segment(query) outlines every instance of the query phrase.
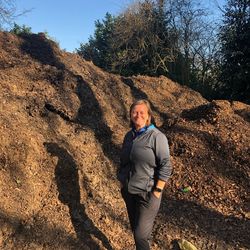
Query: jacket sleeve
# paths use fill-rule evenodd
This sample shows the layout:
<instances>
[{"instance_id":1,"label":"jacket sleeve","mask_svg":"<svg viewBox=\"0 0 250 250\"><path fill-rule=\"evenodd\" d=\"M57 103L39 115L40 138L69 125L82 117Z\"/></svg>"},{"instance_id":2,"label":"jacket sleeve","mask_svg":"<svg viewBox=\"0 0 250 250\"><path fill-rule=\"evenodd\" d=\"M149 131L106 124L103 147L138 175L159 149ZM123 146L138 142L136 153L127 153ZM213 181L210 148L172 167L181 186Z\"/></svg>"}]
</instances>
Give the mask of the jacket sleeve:
<instances>
[{"instance_id":1,"label":"jacket sleeve","mask_svg":"<svg viewBox=\"0 0 250 250\"><path fill-rule=\"evenodd\" d=\"M156 177L161 180L166 181L169 179L172 173L172 166L170 160L170 155L168 141L166 137L163 133L159 133L156 135L155 142L155 151L157 167L156 170Z\"/></svg>"}]
</instances>

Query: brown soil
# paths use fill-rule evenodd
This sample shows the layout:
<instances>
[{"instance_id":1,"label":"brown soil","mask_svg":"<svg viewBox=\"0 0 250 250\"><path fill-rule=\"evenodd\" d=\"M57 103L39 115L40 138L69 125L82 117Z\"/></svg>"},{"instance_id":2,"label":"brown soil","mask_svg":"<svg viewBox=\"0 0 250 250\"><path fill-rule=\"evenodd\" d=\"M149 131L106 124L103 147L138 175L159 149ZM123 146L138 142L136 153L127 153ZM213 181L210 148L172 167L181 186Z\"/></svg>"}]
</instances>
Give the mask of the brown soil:
<instances>
[{"instance_id":1,"label":"brown soil","mask_svg":"<svg viewBox=\"0 0 250 250\"><path fill-rule=\"evenodd\" d=\"M133 243L125 207L119 191L119 185L116 179L116 172L119 162L119 152L123 136L128 129L128 108L135 98L148 98L152 104L157 125L168 136L174 173L164 192L162 205L154 227L152 249L177 249L176 240L184 238L203 250L220 249L250 249L250 181L250 148L249 135L250 107L240 102L217 101L209 102L199 94L164 77L155 78L140 76L127 78L107 73L92 64L81 59L78 55L61 51L54 43L39 35L18 37L8 33L0 33L0 191L1 195L0 210L0 249L7 249L131 249ZM190 187L189 191L185 192L185 187Z\"/></svg>"}]
</instances>

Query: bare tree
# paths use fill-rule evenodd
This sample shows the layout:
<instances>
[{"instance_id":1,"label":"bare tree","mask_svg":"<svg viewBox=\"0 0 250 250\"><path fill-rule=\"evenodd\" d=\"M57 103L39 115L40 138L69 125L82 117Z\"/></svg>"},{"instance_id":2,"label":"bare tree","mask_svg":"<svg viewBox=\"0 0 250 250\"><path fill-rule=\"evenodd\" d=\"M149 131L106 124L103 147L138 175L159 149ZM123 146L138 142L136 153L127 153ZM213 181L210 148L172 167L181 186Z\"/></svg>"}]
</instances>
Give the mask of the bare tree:
<instances>
[{"instance_id":1,"label":"bare tree","mask_svg":"<svg viewBox=\"0 0 250 250\"><path fill-rule=\"evenodd\" d=\"M171 32L166 31L167 26L160 22L165 22L165 15L160 16L160 12L158 8L163 8L162 0L157 2L150 0L141 2L139 1L129 6L119 18L116 24L112 43L114 51L117 51L113 66L115 69L120 68L121 72L123 68L136 67L140 73L146 73L152 75L156 75L160 72L164 73L168 72L168 63L175 60L173 50L170 44L174 44L173 41L168 41L167 38Z\"/></svg>"},{"instance_id":2,"label":"bare tree","mask_svg":"<svg viewBox=\"0 0 250 250\"><path fill-rule=\"evenodd\" d=\"M0 29L2 29L5 24L9 25L13 24L13 22L17 17L26 13L30 11L31 10L24 10L18 13L16 5L16 1L14 0L0 0Z\"/></svg>"},{"instance_id":3,"label":"bare tree","mask_svg":"<svg viewBox=\"0 0 250 250\"><path fill-rule=\"evenodd\" d=\"M213 59L218 50L218 46L216 24L209 19L209 11L199 3L201 1L193 0L170 0L166 2L166 8L169 9L172 17L171 25L178 31L179 47L184 57L183 60L182 75L180 80L182 83L192 85L191 80L193 80L191 74L195 73L196 80L199 80L199 84L204 84L207 78L211 76L211 67L213 67Z\"/></svg>"},{"instance_id":4,"label":"bare tree","mask_svg":"<svg viewBox=\"0 0 250 250\"><path fill-rule=\"evenodd\" d=\"M8 23L9 24L13 19L15 17L16 9L15 1L11 0L0 0L0 26L1 26L6 23Z\"/></svg>"}]
</instances>

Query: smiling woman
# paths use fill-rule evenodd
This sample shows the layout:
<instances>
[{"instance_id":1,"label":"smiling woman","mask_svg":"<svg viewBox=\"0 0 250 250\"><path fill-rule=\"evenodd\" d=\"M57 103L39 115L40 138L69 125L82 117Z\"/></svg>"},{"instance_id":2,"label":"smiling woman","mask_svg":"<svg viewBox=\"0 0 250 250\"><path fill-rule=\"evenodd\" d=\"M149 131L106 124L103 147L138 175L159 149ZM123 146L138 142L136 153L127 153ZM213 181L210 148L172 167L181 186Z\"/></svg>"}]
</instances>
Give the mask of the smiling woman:
<instances>
[{"instance_id":1,"label":"smiling woman","mask_svg":"<svg viewBox=\"0 0 250 250\"><path fill-rule=\"evenodd\" d=\"M135 239L136 249L141 250L146 250L150 249L149 240L153 226L154 220L158 212L161 203L162 193L166 182L172 174L172 168L170 162L170 157L168 143L166 136L161 132L151 123L152 118L152 111L150 107L150 103L146 100L139 100L132 104L130 108L130 120L132 128L125 136L122 148L120 168L118 172L118 178L121 183L121 193L126 205L132 231Z\"/></svg>"}]
</instances>

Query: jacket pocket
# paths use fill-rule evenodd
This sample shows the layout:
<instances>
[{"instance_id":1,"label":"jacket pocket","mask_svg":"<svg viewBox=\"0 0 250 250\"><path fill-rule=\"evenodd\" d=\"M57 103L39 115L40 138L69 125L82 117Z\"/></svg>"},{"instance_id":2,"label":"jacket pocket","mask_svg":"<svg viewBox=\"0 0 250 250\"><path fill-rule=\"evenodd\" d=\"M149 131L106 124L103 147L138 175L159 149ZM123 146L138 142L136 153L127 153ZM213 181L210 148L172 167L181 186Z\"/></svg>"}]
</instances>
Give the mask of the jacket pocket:
<instances>
[{"instance_id":1,"label":"jacket pocket","mask_svg":"<svg viewBox=\"0 0 250 250\"><path fill-rule=\"evenodd\" d=\"M153 179L149 177L147 181L145 190L148 192L150 192L152 189L154 185L154 179Z\"/></svg>"}]
</instances>

